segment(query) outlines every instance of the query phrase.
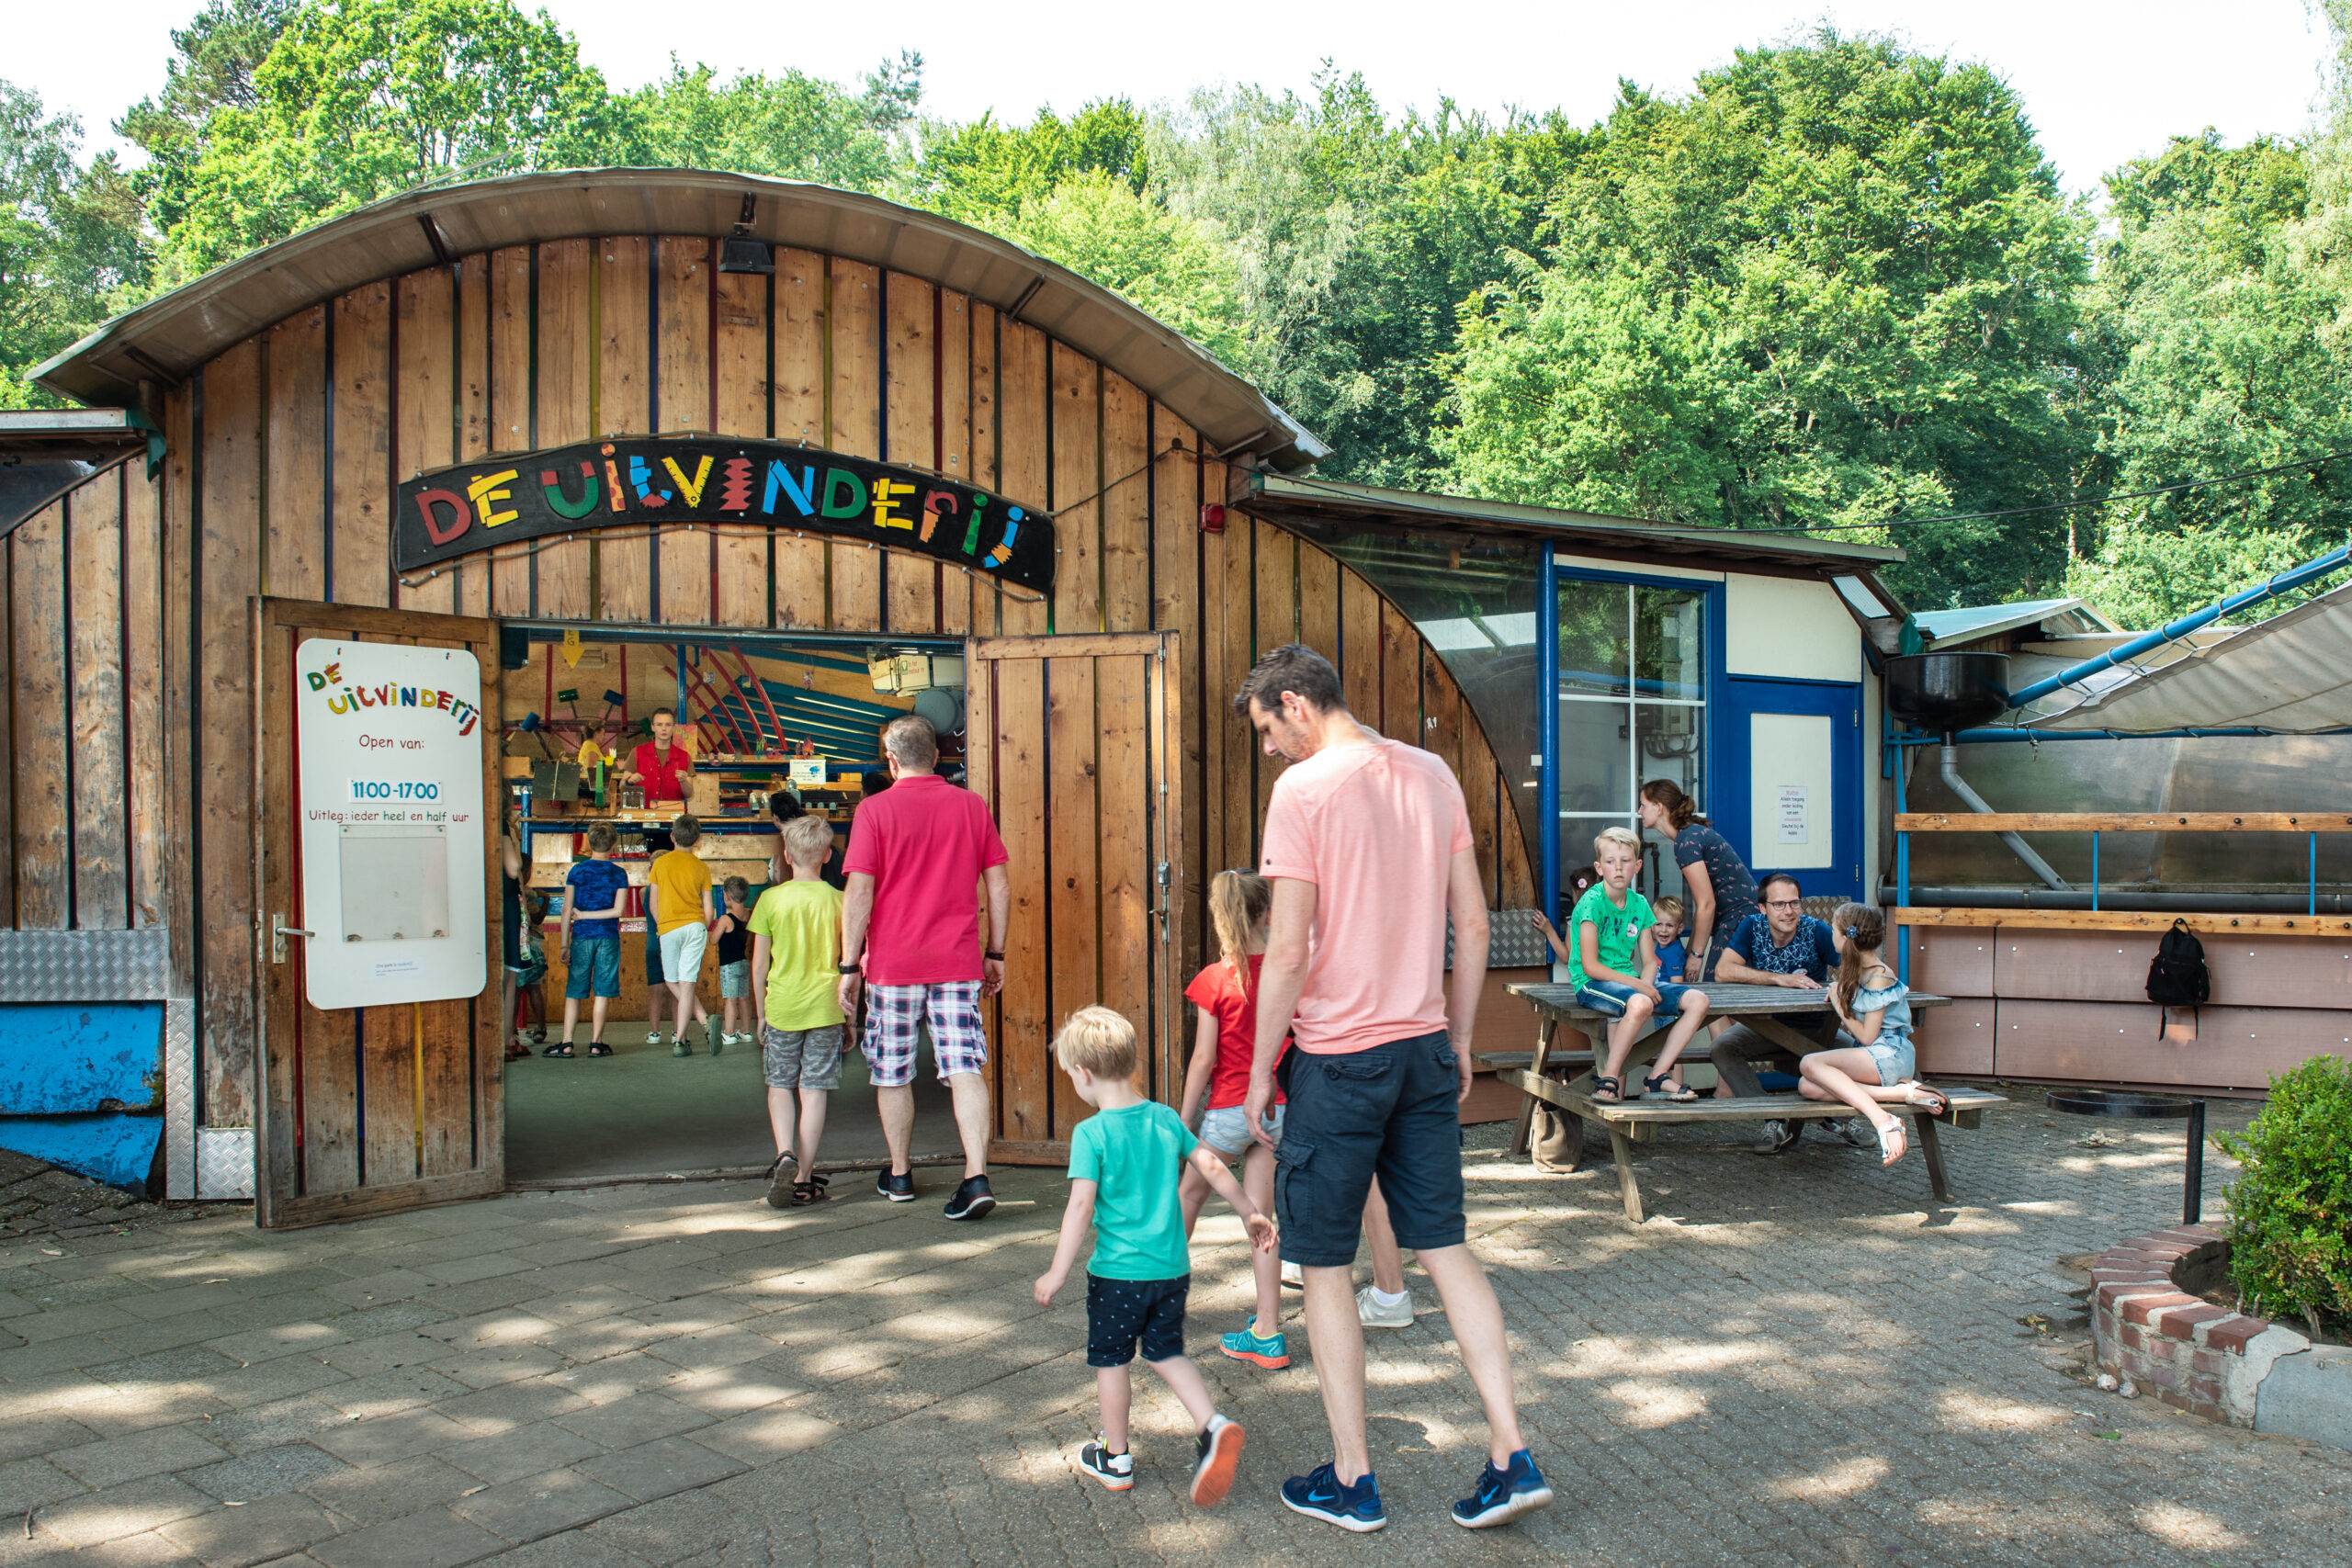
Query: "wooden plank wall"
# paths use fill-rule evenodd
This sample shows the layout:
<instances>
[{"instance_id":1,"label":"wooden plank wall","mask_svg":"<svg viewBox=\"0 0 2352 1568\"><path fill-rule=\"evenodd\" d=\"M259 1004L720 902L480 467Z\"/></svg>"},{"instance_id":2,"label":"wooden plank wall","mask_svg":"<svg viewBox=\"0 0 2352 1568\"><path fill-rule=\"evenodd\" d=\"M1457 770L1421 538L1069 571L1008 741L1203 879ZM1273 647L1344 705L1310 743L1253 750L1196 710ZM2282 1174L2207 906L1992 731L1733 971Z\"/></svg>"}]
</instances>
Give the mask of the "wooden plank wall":
<instances>
[{"instance_id":1,"label":"wooden plank wall","mask_svg":"<svg viewBox=\"0 0 2352 1568\"><path fill-rule=\"evenodd\" d=\"M1530 859L1490 748L1442 662L1370 584L1315 545L1234 509L1220 534L1200 531L1201 503L1228 494L1229 466L1204 457L1196 432L1126 378L1028 325L926 280L811 252L778 249L774 276L716 274L708 237L625 235L524 244L368 285L289 318L221 355L164 400L171 454L156 484L136 467L109 471L18 530L5 545L11 762L0 773L0 865L21 928L172 923L175 970L198 997L208 1120L239 1125L249 1115L254 1020L249 596L258 594L465 613L960 637L1174 628L1179 637L1184 973L1204 961L1206 878L1253 859L1276 769L1227 703L1258 652L1298 637L1335 660L1355 713L1390 736L1439 749L1463 775L1489 896L1501 907L1532 903ZM454 459L656 429L775 435L924 468L1060 511L1062 561L1050 600L1004 587L989 575L780 528L555 541L402 583L390 570L389 502L400 479ZM1034 798L1005 779L1007 807L1050 816L1049 834L1093 817L1080 798L1131 784L1135 759L1102 753L1100 716L1131 696L1037 671L1009 672L997 692L1001 733L1037 736ZM1089 987L1046 933L1095 919L1088 879L1024 890L1016 875L1015 939L1040 955L1028 981L1017 964L1000 1006L1007 1031L1046 1032Z\"/></svg>"}]
</instances>

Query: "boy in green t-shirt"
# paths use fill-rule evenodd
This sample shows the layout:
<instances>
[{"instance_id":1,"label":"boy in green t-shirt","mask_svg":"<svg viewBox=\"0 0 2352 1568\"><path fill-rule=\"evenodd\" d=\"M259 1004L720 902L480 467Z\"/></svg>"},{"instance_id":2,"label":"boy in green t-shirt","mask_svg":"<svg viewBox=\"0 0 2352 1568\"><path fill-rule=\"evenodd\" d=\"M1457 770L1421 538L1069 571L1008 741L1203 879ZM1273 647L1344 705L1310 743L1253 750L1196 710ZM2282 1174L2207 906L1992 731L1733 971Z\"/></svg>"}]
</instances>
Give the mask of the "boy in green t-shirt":
<instances>
[{"instance_id":1,"label":"boy in green t-shirt","mask_svg":"<svg viewBox=\"0 0 2352 1568\"><path fill-rule=\"evenodd\" d=\"M1597 836L1594 845L1600 882L1587 890L1573 908L1566 942L1538 910L1536 919L1577 985L1576 1003L1618 1021L1611 1025L1606 1062L1594 1078L1593 1100L1606 1104L1625 1099L1622 1076L1627 1057L1661 1012L1679 1015L1650 1076L1642 1078L1645 1092L1680 1101L1698 1098L1679 1079L1673 1065L1702 1027L1709 1008L1708 996L1695 987L1659 981L1652 908L1630 885L1642 859L1639 838L1626 827L1610 827Z\"/></svg>"},{"instance_id":2,"label":"boy in green t-shirt","mask_svg":"<svg viewBox=\"0 0 2352 1568\"><path fill-rule=\"evenodd\" d=\"M845 1019L838 1000L837 961L843 895L821 880L820 872L831 844L831 827L820 818L806 815L786 825L780 838L792 877L765 890L750 916L752 991L761 1001L763 1066L771 1123L778 1152L769 1169L768 1204L775 1208L810 1204L826 1199L826 1179L813 1170L831 1091L839 1085ZM786 1183L786 1161L797 1179Z\"/></svg>"},{"instance_id":3,"label":"boy in green t-shirt","mask_svg":"<svg viewBox=\"0 0 2352 1568\"><path fill-rule=\"evenodd\" d=\"M1198 1142L1173 1110L1138 1096L1130 1083L1136 1066L1136 1031L1120 1014L1097 1005L1075 1012L1054 1043L1054 1054L1081 1099L1097 1109L1071 1134L1070 1197L1051 1267L1035 1284L1035 1300L1047 1307L1066 1281L1091 1224L1098 1244L1088 1264L1088 1360L1096 1370L1103 1434L1080 1449L1080 1468L1110 1490L1127 1490L1135 1481L1127 1431L1132 1392L1129 1366L1138 1347L1197 1423L1192 1501L1212 1506L1228 1493L1244 1439L1243 1427L1216 1412L1204 1378L1183 1351L1182 1329L1191 1264L1178 1190L1187 1164L1243 1216L1252 1246L1266 1251L1276 1246L1275 1226L1250 1200L1221 1160Z\"/></svg>"}]
</instances>

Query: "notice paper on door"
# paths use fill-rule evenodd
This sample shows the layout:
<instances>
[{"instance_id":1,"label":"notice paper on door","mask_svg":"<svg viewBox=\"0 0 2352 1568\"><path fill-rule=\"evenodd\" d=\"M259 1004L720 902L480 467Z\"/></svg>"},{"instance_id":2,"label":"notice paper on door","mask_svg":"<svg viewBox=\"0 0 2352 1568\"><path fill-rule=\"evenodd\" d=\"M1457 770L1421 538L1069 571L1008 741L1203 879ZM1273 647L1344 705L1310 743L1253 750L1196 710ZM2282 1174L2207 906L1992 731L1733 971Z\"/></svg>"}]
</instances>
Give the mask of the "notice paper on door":
<instances>
[{"instance_id":1,"label":"notice paper on door","mask_svg":"<svg viewBox=\"0 0 2352 1568\"><path fill-rule=\"evenodd\" d=\"M1784 785L1778 786L1778 823L1777 842L1785 845L1808 843L1810 839L1809 821L1809 791L1805 785Z\"/></svg>"}]
</instances>

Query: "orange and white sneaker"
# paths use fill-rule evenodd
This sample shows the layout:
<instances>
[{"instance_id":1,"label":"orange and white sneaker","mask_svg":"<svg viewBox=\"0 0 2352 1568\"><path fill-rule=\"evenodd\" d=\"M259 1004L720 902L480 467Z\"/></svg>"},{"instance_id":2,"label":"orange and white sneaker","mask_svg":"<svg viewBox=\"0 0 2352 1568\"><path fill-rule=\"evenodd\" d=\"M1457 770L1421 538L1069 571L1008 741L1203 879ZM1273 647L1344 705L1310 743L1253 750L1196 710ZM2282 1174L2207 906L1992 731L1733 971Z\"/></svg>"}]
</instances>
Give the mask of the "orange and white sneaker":
<instances>
[{"instance_id":1,"label":"orange and white sneaker","mask_svg":"<svg viewBox=\"0 0 2352 1568\"><path fill-rule=\"evenodd\" d=\"M1130 1490L1134 1483L1134 1465L1131 1452L1111 1453L1102 1441L1090 1441L1082 1446L1079 1459L1079 1468L1110 1491Z\"/></svg>"},{"instance_id":2,"label":"orange and white sneaker","mask_svg":"<svg viewBox=\"0 0 2352 1568\"><path fill-rule=\"evenodd\" d=\"M1230 1491L1245 1440L1243 1427L1220 1414L1213 1414L1205 1428L1197 1437L1198 1457L1191 1490L1191 1499L1197 1506L1211 1507L1222 1502Z\"/></svg>"}]
</instances>

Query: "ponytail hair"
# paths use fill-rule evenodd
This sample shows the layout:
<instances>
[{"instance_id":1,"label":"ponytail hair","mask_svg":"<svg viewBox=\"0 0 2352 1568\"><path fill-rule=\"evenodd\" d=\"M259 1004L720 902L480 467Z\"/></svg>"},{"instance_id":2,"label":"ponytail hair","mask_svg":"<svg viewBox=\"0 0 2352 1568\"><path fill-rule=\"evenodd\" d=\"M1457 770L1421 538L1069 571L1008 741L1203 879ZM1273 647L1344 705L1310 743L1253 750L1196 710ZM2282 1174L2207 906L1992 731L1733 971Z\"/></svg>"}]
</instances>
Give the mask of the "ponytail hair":
<instances>
[{"instance_id":1,"label":"ponytail hair","mask_svg":"<svg viewBox=\"0 0 2352 1568\"><path fill-rule=\"evenodd\" d=\"M1271 885L1264 877L1247 870L1230 869L1219 872L1211 882L1208 900L1212 923L1223 961L1231 967L1246 998L1248 989L1250 940L1256 927L1268 918L1271 908Z\"/></svg>"},{"instance_id":2,"label":"ponytail hair","mask_svg":"<svg viewBox=\"0 0 2352 1568\"><path fill-rule=\"evenodd\" d=\"M1838 1012L1850 1018L1853 998L1865 968L1863 953L1879 953L1885 941L1885 921L1881 910L1874 906L1849 901L1838 907L1831 922L1846 940L1833 991Z\"/></svg>"},{"instance_id":3,"label":"ponytail hair","mask_svg":"<svg viewBox=\"0 0 2352 1568\"><path fill-rule=\"evenodd\" d=\"M1708 818L1696 813L1694 804L1680 787L1670 780L1660 778L1648 781L1640 788L1640 797L1657 805L1667 812L1668 819L1678 833L1694 821L1704 823Z\"/></svg>"}]
</instances>

